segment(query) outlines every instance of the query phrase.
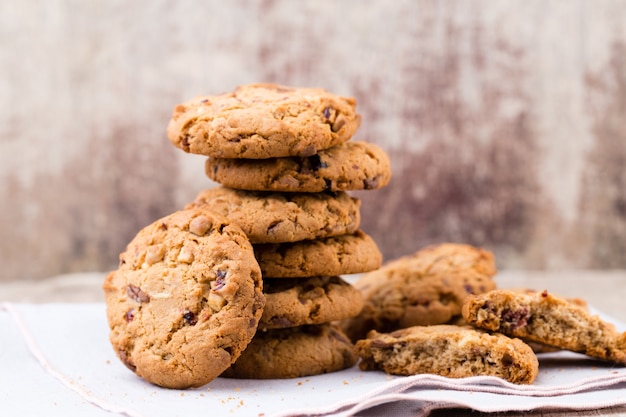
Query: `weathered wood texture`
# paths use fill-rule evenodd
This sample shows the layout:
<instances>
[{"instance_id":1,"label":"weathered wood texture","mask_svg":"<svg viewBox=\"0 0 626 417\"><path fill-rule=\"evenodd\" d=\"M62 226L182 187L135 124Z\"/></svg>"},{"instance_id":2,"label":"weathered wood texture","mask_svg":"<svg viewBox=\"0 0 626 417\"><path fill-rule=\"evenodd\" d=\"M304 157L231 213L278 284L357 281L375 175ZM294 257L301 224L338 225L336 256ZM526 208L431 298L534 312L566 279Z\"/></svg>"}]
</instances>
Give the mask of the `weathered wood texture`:
<instances>
[{"instance_id":1,"label":"weathered wood texture","mask_svg":"<svg viewBox=\"0 0 626 417\"><path fill-rule=\"evenodd\" d=\"M386 189L361 193L363 228L375 237L387 259L409 253L428 243L449 240L479 244L495 251L500 268L626 268L626 1L418 1L250 0L197 2L93 0L33 0L0 2L0 240L1 280L41 278L63 272L114 269L119 252L142 226L181 207L203 188L215 185L203 176L203 158L174 149L164 134L173 105L199 94L225 92L240 84L261 81L320 87L357 98L364 122L355 139L379 143L392 157L395 178Z\"/></svg>"}]
</instances>

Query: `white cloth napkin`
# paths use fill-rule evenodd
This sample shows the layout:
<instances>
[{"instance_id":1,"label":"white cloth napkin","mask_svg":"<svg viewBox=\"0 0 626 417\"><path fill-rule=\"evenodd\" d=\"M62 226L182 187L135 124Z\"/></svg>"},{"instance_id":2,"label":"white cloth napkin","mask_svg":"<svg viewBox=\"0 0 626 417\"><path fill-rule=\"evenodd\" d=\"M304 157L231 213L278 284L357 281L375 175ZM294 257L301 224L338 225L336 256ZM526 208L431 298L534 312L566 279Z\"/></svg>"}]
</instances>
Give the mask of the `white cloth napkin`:
<instances>
[{"instance_id":1,"label":"white cloth napkin","mask_svg":"<svg viewBox=\"0 0 626 417\"><path fill-rule=\"evenodd\" d=\"M356 367L332 374L283 380L243 380L219 378L200 388L186 391L163 389L146 383L124 367L115 356L108 341L108 331L104 304L52 304L38 305L5 303L0 306L0 410L41 412L47 415L56 415L111 416L110 412L128 416L186 416L190 415L279 417L321 415L346 416L424 416L439 408L467 408L486 412L546 409L587 410L626 404L626 367L589 359L581 355L565 352L540 355L540 372L536 381L529 386L515 385L493 377L453 379L429 375L406 377L391 377L379 372L363 372ZM625 325L616 322L618 328L624 332Z\"/></svg>"}]
</instances>

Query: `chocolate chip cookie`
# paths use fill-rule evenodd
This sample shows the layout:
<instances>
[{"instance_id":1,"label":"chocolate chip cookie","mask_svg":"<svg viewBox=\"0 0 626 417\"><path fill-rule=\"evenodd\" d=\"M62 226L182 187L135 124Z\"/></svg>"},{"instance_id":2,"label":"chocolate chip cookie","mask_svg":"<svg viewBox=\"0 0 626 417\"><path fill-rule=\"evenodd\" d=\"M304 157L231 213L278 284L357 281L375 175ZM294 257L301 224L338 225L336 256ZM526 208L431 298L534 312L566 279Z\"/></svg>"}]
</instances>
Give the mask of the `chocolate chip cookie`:
<instances>
[{"instance_id":1,"label":"chocolate chip cookie","mask_svg":"<svg viewBox=\"0 0 626 417\"><path fill-rule=\"evenodd\" d=\"M160 386L179 389L204 385L218 376L236 360L255 334L265 301L260 270L254 256L252 247L242 230L234 223L204 207L199 207L173 213L140 230L121 255L118 269L108 274L103 285L110 328L110 341L118 357L127 367L146 380Z\"/></svg>"},{"instance_id":2,"label":"chocolate chip cookie","mask_svg":"<svg viewBox=\"0 0 626 417\"><path fill-rule=\"evenodd\" d=\"M327 323L352 317L359 313L363 304L362 296L358 290L338 276L285 279L272 279L264 278L264 293L266 297L266 304L258 326L260 330L293 327L303 325Z\"/></svg>"},{"instance_id":3,"label":"chocolate chip cookie","mask_svg":"<svg viewBox=\"0 0 626 417\"><path fill-rule=\"evenodd\" d=\"M242 159L210 158L206 161L205 170L208 177L221 184L235 189L286 192L307 192L369 190L381 188L387 185L391 177L390 163L387 154L376 145L363 142L351 141L322 151L311 156L263 159Z\"/></svg>"},{"instance_id":4,"label":"chocolate chip cookie","mask_svg":"<svg viewBox=\"0 0 626 417\"><path fill-rule=\"evenodd\" d=\"M167 135L172 143L186 152L220 158L237 158L258 159L293 156L308 157L322 150L345 142L351 138L360 125L361 117L356 111L356 99L336 95L319 88L298 88L274 84L251 84L238 87L232 92L218 95L198 97L175 107L167 129Z\"/></svg>"},{"instance_id":5,"label":"chocolate chip cookie","mask_svg":"<svg viewBox=\"0 0 626 417\"><path fill-rule=\"evenodd\" d=\"M352 274L370 272L380 267L382 262L382 255L375 241L369 235L358 229L355 233L331 237L290 243L260 244L253 245L256 257L264 277L288 278Z\"/></svg>"},{"instance_id":6,"label":"chocolate chip cookie","mask_svg":"<svg viewBox=\"0 0 626 417\"><path fill-rule=\"evenodd\" d=\"M469 298L463 306L462 315L468 323L476 327L499 332L526 340L562 349L585 354L592 357L626 364L626 333L617 332L613 325L602 320L599 316L591 314L588 310L564 299L553 295L546 291L534 294L527 294L506 290L495 290Z\"/></svg>"},{"instance_id":7,"label":"chocolate chip cookie","mask_svg":"<svg viewBox=\"0 0 626 417\"><path fill-rule=\"evenodd\" d=\"M386 332L417 325L427 325L444 324L461 314L461 309L464 299L471 294L478 294L494 289L496 285L492 278L496 271L494 257L490 251L464 244L445 243L427 247L410 256L403 257L387 263L377 270L364 275L353 285L363 293L365 301L364 307L359 315L342 323L342 328L353 341L362 338L371 330Z\"/></svg>"},{"instance_id":8,"label":"chocolate chip cookie","mask_svg":"<svg viewBox=\"0 0 626 417\"><path fill-rule=\"evenodd\" d=\"M344 192L330 193L279 193L236 190L220 186L199 192L194 202L186 207L201 206L205 205L239 225L247 235L251 243L274 243L291 242L335 236L352 233L358 229L360 222L360 200Z\"/></svg>"},{"instance_id":9,"label":"chocolate chip cookie","mask_svg":"<svg viewBox=\"0 0 626 417\"><path fill-rule=\"evenodd\" d=\"M353 350L353 345L340 330L329 324L313 326L306 326L257 332L251 343L235 363L221 375L224 377L235 378L264 379L292 378L316 375L338 371L348 368L356 364L357 358Z\"/></svg>"},{"instance_id":10,"label":"chocolate chip cookie","mask_svg":"<svg viewBox=\"0 0 626 417\"><path fill-rule=\"evenodd\" d=\"M468 327L449 325L434 325L432 326L414 326L386 334L371 331L366 338L356 342L355 349L360 358L359 367L364 370L381 370L389 374L398 375L435 374L452 378L459 378L475 376L495 376L517 384L531 384L538 374L538 360L531 348L519 339L513 339L501 334L493 334Z\"/></svg>"}]
</instances>

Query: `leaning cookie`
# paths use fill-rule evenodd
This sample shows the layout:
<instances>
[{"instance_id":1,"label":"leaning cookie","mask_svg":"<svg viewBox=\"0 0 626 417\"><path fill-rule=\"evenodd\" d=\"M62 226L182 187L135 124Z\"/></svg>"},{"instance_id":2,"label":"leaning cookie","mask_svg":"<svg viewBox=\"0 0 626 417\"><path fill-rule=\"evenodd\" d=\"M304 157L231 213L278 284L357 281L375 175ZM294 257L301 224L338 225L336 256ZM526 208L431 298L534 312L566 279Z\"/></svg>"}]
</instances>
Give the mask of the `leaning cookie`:
<instances>
[{"instance_id":1,"label":"leaning cookie","mask_svg":"<svg viewBox=\"0 0 626 417\"><path fill-rule=\"evenodd\" d=\"M244 191L220 186L199 192L193 203L186 207L206 206L228 218L240 226L247 235L251 243L282 243L336 236L355 232L360 224L360 200L344 192L332 193L279 193Z\"/></svg>"},{"instance_id":2,"label":"leaning cookie","mask_svg":"<svg viewBox=\"0 0 626 417\"><path fill-rule=\"evenodd\" d=\"M103 286L110 329L110 341L118 357L127 367L146 380L160 386L179 389L204 385L218 376L236 360L254 336L265 303L260 270L254 257L252 247L242 230L230 221L203 208L194 208L173 213L142 229L128 245L126 251L121 254L119 268L107 275Z\"/></svg>"},{"instance_id":3,"label":"leaning cookie","mask_svg":"<svg viewBox=\"0 0 626 417\"><path fill-rule=\"evenodd\" d=\"M489 330L499 332L526 340L562 349L585 354L592 357L626 364L626 333L617 332L613 325L592 314L587 310L564 299L554 296L546 291L534 294L527 294L505 290L496 290L467 299L463 307L463 316L470 325Z\"/></svg>"},{"instance_id":4,"label":"leaning cookie","mask_svg":"<svg viewBox=\"0 0 626 417\"><path fill-rule=\"evenodd\" d=\"M433 374L454 378L477 376L495 376L517 384L531 384L538 374L538 360L530 347L518 339L512 339L501 334L492 334L468 327L449 325L435 325L433 326L414 326L386 334L373 331L369 333L367 339L356 341L355 350L361 359L359 367L364 370L381 370L389 374L398 375Z\"/></svg>"},{"instance_id":5,"label":"leaning cookie","mask_svg":"<svg viewBox=\"0 0 626 417\"><path fill-rule=\"evenodd\" d=\"M492 278L496 271L494 257L490 251L464 244L446 243L427 247L410 256L403 257L384 264L380 269L364 275L353 285L362 292L365 302L360 315L341 323L341 327L353 341L364 338L369 331L389 332L402 328L418 325L445 324L461 314L461 308L464 300L468 295L480 293L495 289L496 285Z\"/></svg>"},{"instance_id":6,"label":"leaning cookie","mask_svg":"<svg viewBox=\"0 0 626 417\"><path fill-rule=\"evenodd\" d=\"M342 332L330 324L282 329L270 330L265 332L259 331L250 344L236 362L220 376L221 377L255 379L275 379L292 378L316 375L339 371L350 367L356 364L357 358L353 351L354 346Z\"/></svg>"},{"instance_id":7,"label":"leaning cookie","mask_svg":"<svg viewBox=\"0 0 626 417\"><path fill-rule=\"evenodd\" d=\"M389 159L385 152L377 146L369 143L350 141L338 146L320 151L316 154L308 157L297 157L262 159L240 159L210 158L206 161L205 168L206 175L213 180L231 188L249 190L287 192L311 192L334 191L368 190L381 188L387 185L391 177L391 171Z\"/></svg>"},{"instance_id":8,"label":"leaning cookie","mask_svg":"<svg viewBox=\"0 0 626 417\"><path fill-rule=\"evenodd\" d=\"M381 267L382 255L375 241L369 235L358 229L355 233L332 237L288 243L260 244L253 245L256 257L264 277L287 278L353 274L369 272Z\"/></svg>"},{"instance_id":9,"label":"leaning cookie","mask_svg":"<svg viewBox=\"0 0 626 417\"><path fill-rule=\"evenodd\" d=\"M562 349L552 346L548 346L540 343L534 342L527 342L531 347L535 353L549 353L559 351ZM587 310L589 309L588 303L582 298L575 297L573 298L566 298L565 300L571 303ZM520 292L531 295L541 292L534 289L528 288L509 288L509 290ZM466 320L462 319L464 322Z\"/></svg>"},{"instance_id":10,"label":"leaning cookie","mask_svg":"<svg viewBox=\"0 0 626 417\"><path fill-rule=\"evenodd\" d=\"M351 138L360 125L361 117L355 110L357 100L336 95L319 88L298 88L273 84L251 84L237 87L233 92L218 95L198 97L175 107L167 129L167 135L173 144L187 152L221 158L239 158L258 159L293 156L309 157L319 151L345 142Z\"/></svg>"},{"instance_id":11,"label":"leaning cookie","mask_svg":"<svg viewBox=\"0 0 626 417\"><path fill-rule=\"evenodd\" d=\"M362 295L352 285L337 276L279 279L264 278L264 293L266 297L266 304L258 326L259 330L293 327L302 325L319 324L337 321L352 317L359 313L363 304Z\"/></svg>"}]
</instances>

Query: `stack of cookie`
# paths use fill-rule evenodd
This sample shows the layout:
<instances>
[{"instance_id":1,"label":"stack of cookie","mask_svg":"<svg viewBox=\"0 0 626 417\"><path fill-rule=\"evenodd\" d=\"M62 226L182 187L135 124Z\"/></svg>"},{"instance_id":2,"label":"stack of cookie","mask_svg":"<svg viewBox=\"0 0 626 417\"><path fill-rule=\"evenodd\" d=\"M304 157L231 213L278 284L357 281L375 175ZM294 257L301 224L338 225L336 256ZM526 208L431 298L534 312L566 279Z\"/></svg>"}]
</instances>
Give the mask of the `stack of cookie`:
<instances>
[{"instance_id":1,"label":"stack of cookie","mask_svg":"<svg viewBox=\"0 0 626 417\"><path fill-rule=\"evenodd\" d=\"M266 302L255 336L241 356L222 376L244 378L283 378L319 374L343 369L356 363L352 342L331 323L357 316L363 305L362 293L342 279L340 275L367 272L380 268L382 257L375 242L360 229L360 200L348 194L353 190L371 190L386 186L391 176L388 156L374 144L350 140L360 125L355 100L331 94L322 89L285 87L271 84L256 84L239 87L232 93L196 99L176 107L168 129L169 140L184 151L208 156L205 172L208 177L221 185L201 192L185 209L208 208L239 225L251 242L263 276L263 290Z\"/></svg>"}]
</instances>

